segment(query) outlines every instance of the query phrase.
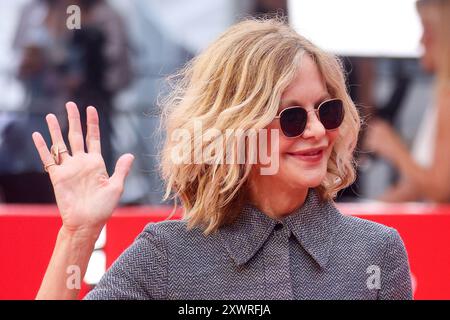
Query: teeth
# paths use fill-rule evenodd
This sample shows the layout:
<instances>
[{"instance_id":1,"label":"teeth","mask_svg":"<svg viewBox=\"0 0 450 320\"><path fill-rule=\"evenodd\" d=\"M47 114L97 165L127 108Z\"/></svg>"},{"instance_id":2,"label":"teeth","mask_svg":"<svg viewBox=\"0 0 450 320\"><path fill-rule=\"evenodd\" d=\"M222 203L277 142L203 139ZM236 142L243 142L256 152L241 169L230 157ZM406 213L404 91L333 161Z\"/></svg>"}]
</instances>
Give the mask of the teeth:
<instances>
[{"instance_id":1,"label":"teeth","mask_svg":"<svg viewBox=\"0 0 450 320\"><path fill-rule=\"evenodd\" d=\"M317 151L313 152L305 153L305 155L310 156L317 155L321 152L320 151Z\"/></svg>"}]
</instances>

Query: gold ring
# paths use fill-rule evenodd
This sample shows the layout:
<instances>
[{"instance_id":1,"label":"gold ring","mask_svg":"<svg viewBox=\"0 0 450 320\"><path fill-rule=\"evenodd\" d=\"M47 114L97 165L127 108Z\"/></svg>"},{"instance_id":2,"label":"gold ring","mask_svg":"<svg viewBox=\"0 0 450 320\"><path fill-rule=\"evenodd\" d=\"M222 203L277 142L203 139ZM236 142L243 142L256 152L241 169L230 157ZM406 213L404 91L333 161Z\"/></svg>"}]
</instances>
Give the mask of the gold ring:
<instances>
[{"instance_id":1,"label":"gold ring","mask_svg":"<svg viewBox=\"0 0 450 320\"><path fill-rule=\"evenodd\" d=\"M50 151L53 158L55 160L55 164L59 165L61 161L60 156L61 153L68 152L67 149L65 149L59 150L59 146L57 145L52 145Z\"/></svg>"},{"instance_id":2,"label":"gold ring","mask_svg":"<svg viewBox=\"0 0 450 320\"><path fill-rule=\"evenodd\" d=\"M44 166L44 171L47 172L48 172L48 167L55 165L56 165L56 163L52 163Z\"/></svg>"}]
</instances>

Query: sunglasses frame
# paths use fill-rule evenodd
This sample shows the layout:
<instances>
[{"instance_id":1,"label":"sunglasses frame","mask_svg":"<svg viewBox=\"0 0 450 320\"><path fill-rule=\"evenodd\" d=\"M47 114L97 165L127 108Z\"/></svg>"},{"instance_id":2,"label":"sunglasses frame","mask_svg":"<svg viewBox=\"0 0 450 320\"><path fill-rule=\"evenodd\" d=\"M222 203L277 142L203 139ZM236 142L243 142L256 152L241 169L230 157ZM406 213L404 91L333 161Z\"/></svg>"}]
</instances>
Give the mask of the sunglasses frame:
<instances>
[{"instance_id":1,"label":"sunglasses frame","mask_svg":"<svg viewBox=\"0 0 450 320\"><path fill-rule=\"evenodd\" d=\"M300 106L294 106L288 107L282 110L279 114L274 117L274 119L280 119L282 114L287 110L295 109L299 108L305 110L305 111L308 115L310 112L314 112L321 123L323 124L320 118L319 109L326 103L332 101L340 101L344 106L343 100L338 98L333 98L322 101L317 108L307 111L304 107ZM328 131L333 131L338 129L342 124L343 120L345 116L345 110L343 107L342 112L342 118L340 123L339 126L334 129L325 129ZM299 135L293 136L287 136L283 130L284 129L280 129L287 138L296 138L302 136L305 130L304 128L303 130ZM307 124L308 120L307 118L305 128ZM281 128L281 124L280 122L280 126Z\"/></svg>"}]
</instances>

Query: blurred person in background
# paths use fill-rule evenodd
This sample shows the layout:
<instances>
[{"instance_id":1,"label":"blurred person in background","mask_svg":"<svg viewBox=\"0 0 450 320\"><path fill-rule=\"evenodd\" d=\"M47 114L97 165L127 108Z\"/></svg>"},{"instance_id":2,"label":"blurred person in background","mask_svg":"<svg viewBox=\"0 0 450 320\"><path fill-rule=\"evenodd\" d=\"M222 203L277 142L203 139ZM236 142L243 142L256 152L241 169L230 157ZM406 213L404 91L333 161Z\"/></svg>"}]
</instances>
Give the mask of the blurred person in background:
<instances>
[{"instance_id":1,"label":"blurred person in background","mask_svg":"<svg viewBox=\"0 0 450 320\"><path fill-rule=\"evenodd\" d=\"M400 175L399 181L385 191L379 200L392 202L413 201L450 202L450 127L447 122L450 118L450 0L419 0L416 4L423 27L423 33L421 39L424 51L421 60L422 67L428 72L433 73L435 77L435 99L427 108L413 145L412 150L408 150L406 144L395 130L384 121L377 119L370 122L365 142L367 149L388 160L398 171Z\"/></svg>"},{"instance_id":2,"label":"blurred person in background","mask_svg":"<svg viewBox=\"0 0 450 320\"><path fill-rule=\"evenodd\" d=\"M65 85L63 69L67 58L66 46L67 38L67 28L65 28L66 8L62 1L42 0L35 0L26 4L22 9L14 39L13 47L20 60L16 74L23 86L26 95L25 112L14 115L14 120L3 133L2 137L3 143L0 148L0 160L2 169L0 175L0 186L3 202L17 202L46 203L55 201L51 186L42 171L42 167L37 163L38 159L29 140L29 135L32 131L45 129L46 123L41 116L50 112L61 116L64 112L63 103L68 97L68 91ZM50 136L45 134L46 141L50 141ZM66 129L66 124L62 122L62 130Z\"/></svg>"},{"instance_id":3,"label":"blurred person in background","mask_svg":"<svg viewBox=\"0 0 450 320\"><path fill-rule=\"evenodd\" d=\"M97 0L56 1L52 0L34 0L24 5L18 24L13 46L20 58L17 75L23 86L26 94L25 112L16 114L14 121L3 131L0 153L0 162L2 166L0 178L1 201L9 203L51 203L55 201L51 186L38 163L33 147L29 140L29 136L33 131L45 129L46 125L42 115L52 113L61 117L64 113L64 101L75 100L81 107L82 121L86 120L85 112L88 102L96 106L100 116L100 127L105 133L102 137L102 146L108 173L112 170L113 147L111 141L112 131L111 118L113 95L127 85L131 76L127 52L127 43L124 29L121 19L105 1ZM78 5L81 10L81 29L69 30L66 24L68 17L67 9L69 5ZM62 131L67 132L67 124L62 122ZM44 136L49 141L50 135Z\"/></svg>"},{"instance_id":4,"label":"blurred person in background","mask_svg":"<svg viewBox=\"0 0 450 320\"><path fill-rule=\"evenodd\" d=\"M131 82L131 70L128 51L128 42L124 24L121 18L111 6L105 0L73 0L66 2L66 7L70 5L78 5L81 10L81 29L74 31L68 41L69 60L67 68L69 97L79 105L82 124L82 128L86 128L86 107L92 105L97 108L100 118L100 129L104 133L101 138L102 148L108 173L112 173L114 152L112 143L113 129L112 125L113 99L116 94Z\"/></svg>"},{"instance_id":5,"label":"blurred person in background","mask_svg":"<svg viewBox=\"0 0 450 320\"><path fill-rule=\"evenodd\" d=\"M41 53L34 44L28 49L29 34L43 29L51 44L39 45L46 60L56 59L55 64L51 61L42 64L43 73L52 74L50 83L40 80L22 82L27 89L28 95L26 110L33 109L27 112L26 117L19 115L21 126L16 126L6 134L7 146L0 151L0 162L7 173L0 178L8 202L54 202L49 182L43 178L39 167L34 168L32 173L8 174L12 171L22 172L26 169L10 170L11 166L23 168L23 162L36 164L35 153L28 155L30 147L17 148L30 141L25 138L15 139L40 128L30 129L29 121L34 121L42 127L46 123L40 115L51 112L59 117L63 104L50 96L57 96L59 101L73 100L80 106L81 120L85 119L85 108L89 102L99 110L102 130L102 146L107 167L110 172L110 150L117 152L132 152L136 154L136 165L131 173L123 199L123 203L132 204L139 203L160 204L163 194L162 181L158 174L158 148L162 140L158 133L159 114L155 107L158 93L165 90L163 80L187 61L241 16L287 12L286 0L218 0L214 1L198 0L181 3L177 0L167 1L150 0L70 1L32 0L24 8L17 32L16 49L21 55L24 51L26 60L38 60ZM67 6L75 4L81 8L81 30L68 30L65 24L68 17ZM124 90L130 79L129 60L133 62L133 82ZM126 49L128 41L132 49L130 59ZM119 136L110 134L119 130L125 134ZM26 176L34 176L32 184ZM44 84L52 90L42 90ZM35 188L44 182L46 187ZM110 114L114 104L114 116ZM35 185L28 191L25 187ZM121 12L120 19L115 12ZM111 149L111 139L115 145Z\"/></svg>"}]
</instances>

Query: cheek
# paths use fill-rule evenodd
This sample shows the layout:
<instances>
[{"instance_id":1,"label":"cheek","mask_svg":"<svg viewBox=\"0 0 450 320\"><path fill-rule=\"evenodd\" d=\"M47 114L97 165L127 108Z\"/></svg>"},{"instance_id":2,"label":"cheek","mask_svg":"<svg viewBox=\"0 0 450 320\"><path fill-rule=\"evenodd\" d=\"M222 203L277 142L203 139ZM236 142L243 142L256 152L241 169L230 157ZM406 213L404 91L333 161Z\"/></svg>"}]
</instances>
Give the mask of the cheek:
<instances>
[{"instance_id":1,"label":"cheek","mask_svg":"<svg viewBox=\"0 0 450 320\"><path fill-rule=\"evenodd\" d=\"M280 156L293 150L296 143L298 143L299 140L286 137L280 130L276 124L271 124L265 128L267 131L267 138L265 142L267 143L267 150L270 155L271 151L271 142L273 142L272 133L272 129L276 130L275 134L278 136L278 152ZM338 127L338 129L331 131L326 132L329 147L328 150L328 154L330 154L335 142L339 136L340 130ZM259 149L259 142L258 144L258 151Z\"/></svg>"},{"instance_id":2,"label":"cheek","mask_svg":"<svg viewBox=\"0 0 450 320\"><path fill-rule=\"evenodd\" d=\"M327 151L327 156L329 159L329 157L337 140L340 132L338 128L337 130L327 132L327 136L329 144Z\"/></svg>"},{"instance_id":3,"label":"cheek","mask_svg":"<svg viewBox=\"0 0 450 320\"><path fill-rule=\"evenodd\" d=\"M338 127L338 129L331 131L327 131L327 134L329 145L334 145L334 144L338 137L340 133L340 129Z\"/></svg>"},{"instance_id":4,"label":"cheek","mask_svg":"<svg viewBox=\"0 0 450 320\"><path fill-rule=\"evenodd\" d=\"M277 123L273 123L271 124L265 128L267 131L267 138L266 142L268 147L269 154L271 153L272 147L272 142L273 144L276 138L278 141L278 153L281 155L291 150L296 141L296 139L287 138L282 132ZM274 151L276 151L275 148Z\"/></svg>"},{"instance_id":5,"label":"cheek","mask_svg":"<svg viewBox=\"0 0 450 320\"><path fill-rule=\"evenodd\" d=\"M296 139L290 139L281 134L279 140L279 151L280 155L281 155L290 151L293 150L293 146L295 143Z\"/></svg>"},{"instance_id":6,"label":"cheek","mask_svg":"<svg viewBox=\"0 0 450 320\"><path fill-rule=\"evenodd\" d=\"M296 143L297 145L298 143L298 139L288 138L285 136L280 132L279 135L279 151L280 155L282 155L291 151L295 149L294 147ZM340 129L338 129L331 131L327 131L327 134L326 132L329 148L328 147L329 153L330 153L338 137L339 137Z\"/></svg>"}]
</instances>

